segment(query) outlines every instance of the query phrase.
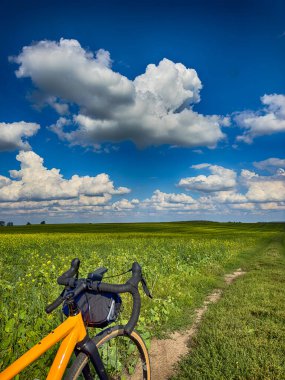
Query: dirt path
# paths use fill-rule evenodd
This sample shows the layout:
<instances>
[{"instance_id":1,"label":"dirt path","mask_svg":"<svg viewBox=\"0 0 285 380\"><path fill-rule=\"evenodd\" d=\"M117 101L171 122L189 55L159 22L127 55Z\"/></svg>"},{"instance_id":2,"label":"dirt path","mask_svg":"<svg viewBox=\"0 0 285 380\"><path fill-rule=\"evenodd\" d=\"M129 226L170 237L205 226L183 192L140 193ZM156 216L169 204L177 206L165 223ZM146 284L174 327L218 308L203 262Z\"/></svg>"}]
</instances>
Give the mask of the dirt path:
<instances>
[{"instance_id":1,"label":"dirt path","mask_svg":"<svg viewBox=\"0 0 285 380\"><path fill-rule=\"evenodd\" d=\"M194 321L190 329L183 332L176 332L171 335L170 338L162 340L154 339L151 344L150 353L152 372L152 379L157 380L166 380L173 372L173 365L179 361L179 359L189 351L188 342L197 332L203 316L207 310L209 305L218 302L222 295L222 289L215 289L205 300L201 308L197 309L196 308ZM245 274L241 269L237 269L235 272L225 275L224 279L226 284L229 285L237 278Z\"/></svg>"}]
</instances>

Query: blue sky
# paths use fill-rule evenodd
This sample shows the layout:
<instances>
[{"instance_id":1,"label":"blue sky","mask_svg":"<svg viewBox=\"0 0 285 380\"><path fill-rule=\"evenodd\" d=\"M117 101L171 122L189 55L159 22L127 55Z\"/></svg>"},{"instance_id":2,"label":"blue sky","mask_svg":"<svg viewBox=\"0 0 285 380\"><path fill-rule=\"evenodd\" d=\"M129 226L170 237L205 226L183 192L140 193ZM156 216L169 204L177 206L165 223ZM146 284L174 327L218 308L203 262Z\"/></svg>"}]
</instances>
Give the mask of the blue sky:
<instances>
[{"instance_id":1,"label":"blue sky","mask_svg":"<svg viewBox=\"0 0 285 380\"><path fill-rule=\"evenodd\" d=\"M38 222L44 219L48 222L88 222L188 220L197 219L251 221L284 220L285 200L284 170L285 114L285 6L283 1L83 1L2 2L0 14L1 41L0 64L1 97L0 120L0 219L12 219L15 223Z\"/></svg>"}]
</instances>

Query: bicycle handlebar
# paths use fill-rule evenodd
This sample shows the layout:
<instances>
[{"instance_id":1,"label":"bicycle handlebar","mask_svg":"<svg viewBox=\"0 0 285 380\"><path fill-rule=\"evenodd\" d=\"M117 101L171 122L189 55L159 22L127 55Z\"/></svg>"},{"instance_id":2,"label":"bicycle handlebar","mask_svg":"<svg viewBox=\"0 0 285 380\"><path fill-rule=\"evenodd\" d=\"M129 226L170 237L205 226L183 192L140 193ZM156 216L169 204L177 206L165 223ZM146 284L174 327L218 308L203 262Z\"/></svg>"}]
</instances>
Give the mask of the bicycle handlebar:
<instances>
[{"instance_id":1,"label":"bicycle handlebar","mask_svg":"<svg viewBox=\"0 0 285 380\"><path fill-rule=\"evenodd\" d=\"M138 321L140 312L141 305L141 301L140 294L138 290L138 285L141 280L142 282L142 272L141 267L136 261L132 266L132 276L125 284L117 285L116 284L100 283L97 286L97 288L93 290L98 290L102 292L121 293L128 293L132 294L133 304L131 316L129 320L124 329L127 334L130 334L133 330Z\"/></svg>"},{"instance_id":2,"label":"bicycle handlebar","mask_svg":"<svg viewBox=\"0 0 285 380\"><path fill-rule=\"evenodd\" d=\"M100 281L92 281L88 279L77 280L74 276L78 277L78 271L80 263L80 259L74 259L71 264L71 268L60 276L57 281L59 285L64 285L70 288L74 288L73 297L75 297L87 289L93 290L99 293L103 292L120 293L128 293L132 294L133 304L131 316L124 329L127 334L130 334L133 330L138 320L140 312L141 302L140 294L138 288L139 282L142 282L143 288L147 296L152 297L148 289L145 281L142 275L142 270L140 265L136 262L133 263L132 268L132 277L124 284L116 284L104 283ZM66 299L63 291L60 296L45 309L47 313L50 313L63 303Z\"/></svg>"},{"instance_id":3,"label":"bicycle handlebar","mask_svg":"<svg viewBox=\"0 0 285 380\"><path fill-rule=\"evenodd\" d=\"M72 286L65 282L67 282L67 280L73 279L74 276L78 277L78 272L80 264L80 260L77 258L76 258L72 260L70 269L69 269L65 272L59 277L58 277L57 281L59 285Z\"/></svg>"},{"instance_id":4,"label":"bicycle handlebar","mask_svg":"<svg viewBox=\"0 0 285 380\"><path fill-rule=\"evenodd\" d=\"M58 307L64 302L65 298L60 295L58 298L49 305L47 306L45 310L48 314L50 313Z\"/></svg>"}]
</instances>

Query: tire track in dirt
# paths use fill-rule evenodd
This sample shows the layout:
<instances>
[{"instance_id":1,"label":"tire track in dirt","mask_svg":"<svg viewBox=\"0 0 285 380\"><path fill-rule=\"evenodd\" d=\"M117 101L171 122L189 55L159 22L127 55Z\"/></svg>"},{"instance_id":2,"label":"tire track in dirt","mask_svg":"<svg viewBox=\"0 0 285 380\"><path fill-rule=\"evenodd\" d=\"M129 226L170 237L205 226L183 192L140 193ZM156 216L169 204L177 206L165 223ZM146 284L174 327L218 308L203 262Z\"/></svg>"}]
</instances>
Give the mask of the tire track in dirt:
<instances>
[{"instance_id":1,"label":"tire track in dirt","mask_svg":"<svg viewBox=\"0 0 285 380\"><path fill-rule=\"evenodd\" d=\"M222 295L223 291L222 289L214 289L211 294L207 296L202 306L195 310L195 317L192 326L184 332L175 332L167 339L153 339L151 343L150 352L150 356L152 372L152 380L167 380L173 373L173 366L180 360L182 356L186 355L189 351L188 343L190 339L194 337L196 334L203 317L207 310L209 305L218 302ZM247 273L240 268L233 273L225 275L224 280L227 285L229 285L237 278Z\"/></svg>"}]
</instances>

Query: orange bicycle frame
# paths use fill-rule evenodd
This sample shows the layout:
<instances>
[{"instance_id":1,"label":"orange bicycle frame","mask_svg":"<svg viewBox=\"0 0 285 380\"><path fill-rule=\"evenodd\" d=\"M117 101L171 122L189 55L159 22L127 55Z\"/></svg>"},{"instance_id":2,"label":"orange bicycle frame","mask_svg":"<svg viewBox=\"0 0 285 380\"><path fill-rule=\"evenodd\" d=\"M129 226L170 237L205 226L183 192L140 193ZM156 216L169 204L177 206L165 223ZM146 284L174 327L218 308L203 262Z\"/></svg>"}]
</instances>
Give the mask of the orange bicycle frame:
<instances>
[{"instance_id":1,"label":"orange bicycle frame","mask_svg":"<svg viewBox=\"0 0 285 380\"><path fill-rule=\"evenodd\" d=\"M81 311L78 315L68 317L65 321L33 347L8 367L4 371L0 373L0 380L7 380L11 379L19 373L25 368L37 359L50 348L63 339L49 372L46 380L61 380L71 356L77 343L83 340L87 334L85 326L83 321Z\"/></svg>"}]
</instances>

